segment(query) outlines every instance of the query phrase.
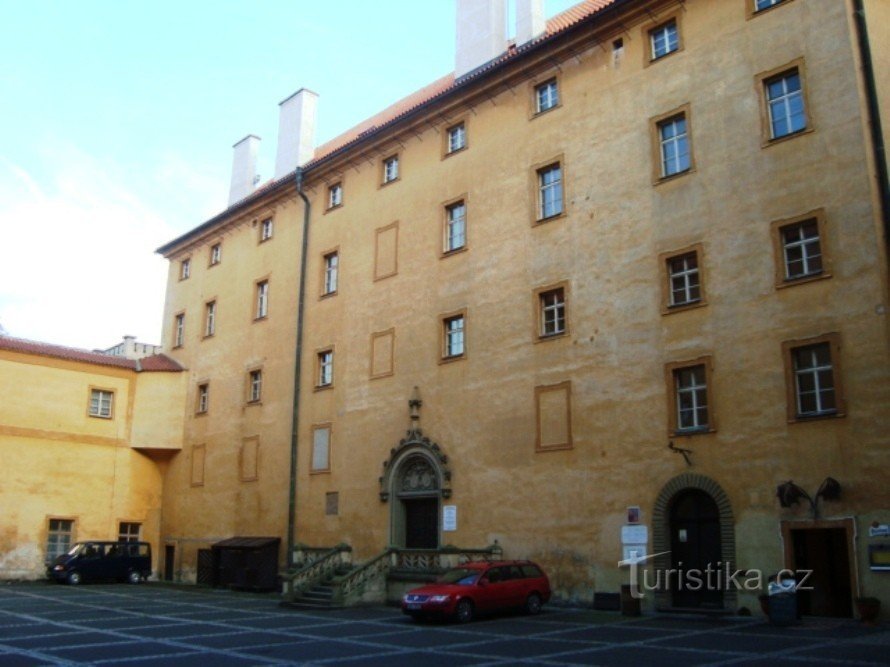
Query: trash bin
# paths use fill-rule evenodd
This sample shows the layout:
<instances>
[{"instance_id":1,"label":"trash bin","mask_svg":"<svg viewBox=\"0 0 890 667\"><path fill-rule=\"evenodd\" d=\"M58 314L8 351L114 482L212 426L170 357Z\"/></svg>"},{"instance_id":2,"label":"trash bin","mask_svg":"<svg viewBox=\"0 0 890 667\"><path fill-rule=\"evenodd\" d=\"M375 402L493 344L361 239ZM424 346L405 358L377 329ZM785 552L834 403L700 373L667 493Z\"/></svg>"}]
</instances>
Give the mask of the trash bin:
<instances>
[{"instance_id":1,"label":"trash bin","mask_svg":"<svg viewBox=\"0 0 890 667\"><path fill-rule=\"evenodd\" d=\"M781 626L788 626L797 622L797 607L796 584L795 579L781 579L783 580L770 582L768 586L769 602L769 620L772 625Z\"/></svg>"},{"instance_id":2,"label":"trash bin","mask_svg":"<svg viewBox=\"0 0 890 667\"><path fill-rule=\"evenodd\" d=\"M620 611L623 616L641 616L641 610L640 599L632 595L631 589L631 585L621 585L620 604Z\"/></svg>"}]
</instances>

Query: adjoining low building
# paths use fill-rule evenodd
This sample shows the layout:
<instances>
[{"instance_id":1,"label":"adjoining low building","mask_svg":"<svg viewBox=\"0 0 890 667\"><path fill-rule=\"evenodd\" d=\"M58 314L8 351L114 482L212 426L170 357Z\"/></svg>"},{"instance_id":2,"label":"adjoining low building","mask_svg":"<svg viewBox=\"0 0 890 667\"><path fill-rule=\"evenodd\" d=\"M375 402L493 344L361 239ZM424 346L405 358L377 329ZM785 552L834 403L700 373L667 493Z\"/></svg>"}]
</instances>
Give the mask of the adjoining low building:
<instances>
[{"instance_id":1,"label":"adjoining low building","mask_svg":"<svg viewBox=\"0 0 890 667\"><path fill-rule=\"evenodd\" d=\"M171 456L180 450L187 375L179 364L163 354L135 360L4 336L0 338L0 503L0 579L30 579L44 576L44 566L78 540L144 540L159 545L164 471Z\"/></svg>"}]
</instances>

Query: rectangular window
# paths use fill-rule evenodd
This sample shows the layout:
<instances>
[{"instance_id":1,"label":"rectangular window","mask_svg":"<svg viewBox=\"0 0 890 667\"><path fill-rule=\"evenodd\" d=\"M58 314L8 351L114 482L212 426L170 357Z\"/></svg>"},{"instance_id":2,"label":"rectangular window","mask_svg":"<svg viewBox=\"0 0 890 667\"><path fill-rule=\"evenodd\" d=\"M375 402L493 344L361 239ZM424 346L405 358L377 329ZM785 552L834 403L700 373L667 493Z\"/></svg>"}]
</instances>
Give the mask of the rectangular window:
<instances>
[{"instance_id":1,"label":"rectangular window","mask_svg":"<svg viewBox=\"0 0 890 667\"><path fill-rule=\"evenodd\" d=\"M702 364L674 370L674 383L677 417L677 431L703 430L709 428L708 397L705 366Z\"/></svg>"},{"instance_id":2,"label":"rectangular window","mask_svg":"<svg viewBox=\"0 0 890 667\"><path fill-rule=\"evenodd\" d=\"M670 286L670 306L676 306L686 305L697 302L701 299L700 279L697 254L694 252L667 259Z\"/></svg>"},{"instance_id":3,"label":"rectangular window","mask_svg":"<svg viewBox=\"0 0 890 667\"><path fill-rule=\"evenodd\" d=\"M332 185L328 189L328 208L331 209L341 206L343 199L343 193L342 184L338 182Z\"/></svg>"},{"instance_id":4,"label":"rectangular window","mask_svg":"<svg viewBox=\"0 0 890 667\"><path fill-rule=\"evenodd\" d=\"M213 336L215 332L216 314L216 301L211 301L205 304L205 337Z\"/></svg>"},{"instance_id":5,"label":"rectangular window","mask_svg":"<svg viewBox=\"0 0 890 667\"><path fill-rule=\"evenodd\" d=\"M546 288L537 291L538 329L538 338L549 338L564 335L567 331L567 319L566 288L561 286Z\"/></svg>"},{"instance_id":6,"label":"rectangular window","mask_svg":"<svg viewBox=\"0 0 890 667\"><path fill-rule=\"evenodd\" d=\"M804 420L811 418L843 416L844 411L840 367L840 336L836 334L829 334L815 338L783 343L786 371L786 382L788 389L788 421Z\"/></svg>"},{"instance_id":7,"label":"rectangular window","mask_svg":"<svg viewBox=\"0 0 890 667\"><path fill-rule=\"evenodd\" d=\"M754 8L755 12L757 12L768 9L785 1L783 0L753 0L754 4Z\"/></svg>"},{"instance_id":8,"label":"rectangular window","mask_svg":"<svg viewBox=\"0 0 890 667\"><path fill-rule=\"evenodd\" d=\"M763 81L768 113L770 138L774 140L800 132L807 128L807 123L800 71L796 67Z\"/></svg>"},{"instance_id":9,"label":"rectangular window","mask_svg":"<svg viewBox=\"0 0 890 667\"><path fill-rule=\"evenodd\" d=\"M114 393L113 391L98 389L91 389L89 409L89 416L107 419L112 418L113 408L113 401Z\"/></svg>"},{"instance_id":10,"label":"rectangular window","mask_svg":"<svg viewBox=\"0 0 890 667\"><path fill-rule=\"evenodd\" d=\"M383 176L382 183L386 184L396 180L399 178L399 155L394 155L387 158L383 161Z\"/></svg>"},{"instance_id":11,"label":"rectangular window","mask_svg":"<svg viewBox=\"0 0 890 667\"><path fill-rule=\"evenodd\" d=\"M674 52L679 49L679 32L676 20L671 20L649 31L650 53L650 59L655 60Z\"/></svg>"},{"instance_id":12,"label":"rectangular window","mask_svg":"<svg viewBox=\"0 0 890 667\"><path fill-rule=\"evenodd\" d=\"M464 201L459 201L445 207L446 213L444 248L446 253L464 248L466 244L466 206Z\"/></svg>"},{"instance_id":13,"label":"rectangular window","mask_svg":"<svg viewBox=\"0 0 890 667\"><path fill-rule=\"evenodd\" d=\"M261 319L267 317L268 313L269 287L269 282L265 280L256 283L256 308L255 319Z\"/></svg>"},{"instance_id":14,"label":"rectangular window","mask_svg":"<svg viewBox=\"0 0 890 667\"><path fill-rule=\"evenodd\" d=\"M681 114L657 123L660 152L661 178L667 178L688 171L691 166L689 141L685 114Z\"/></svg>"},{"instance_id":15,"label":"rectangular window","mask_svg":"<svg viewBox=\"0 0 890 667\"><path fill-rule=\"evenodd\" d=\"M465 351L465 314L460 314L454 316L443 318L443 339L444 343L443 358L448 359L453 359L463 356Z\"/></svg>"},{"instance_id":16,"label":"rectangular window","mask_svg":"<svg viewBox=\"0 0 890 667\"><path fill-rule=\"evenodd\" d=\"M199 414L207 413L209 406L209 383L198 384L196 412Z\"/></svg>"},{"instance_id":17,"label":"rectangular window","mask_svg":"<svg viewBox=\"0 0 890 667\"><path fill-rule=\"evenodd\" d=\"M328 387L332 385L333 377L333 350L329 349L321 351L317 355L317 387Z\"/></svg>"},{"instance_id":18,"label":"rectangular window","mask_svg":"<svg viewBox=\"0 0 890 667\"><path fill-rule=\"evenodd\" d=\"M267 218L262 221L260 227L260 242L266 241L272 238L273 234L273 218Z\"/></svg>"},{"instance_id":19,"label":"rectangular window","mask_svg":"<svg viewBox=\"0 0 890 667\"><path fill-rule=\"evenodd\" d=\"M538 220L544 220L561 215L563 211L563 194L562 171L560 163L555 163L537 170L538 190Z\"/></svg>"},{"instance_id":20,"label":"rectangular window","mask_svg":"<svg viewBox=\"0 0 890 667\"><path fill-rule=\"evenodd\" d=\"M534 86L535 104L535 113L539 114L557 107L559 103L558 82L556 77Z\"/></svg>"},{"instance_id":21,"label":"rectangular window","mask_svg":"<svg viewBox=\"0 0 890 667\"><path fill-rule=\"evenodd\" d=\"M323 257L324 263L323 290L323 296L337 293L338 283L339 256L337 251L326 253Z\"/></svg>"},{"instance_id":22,"label":"rectangular window","mask_svg":"<svg viewBox=\"0 0 890 667\"><path fill-rule=\"evenodd\" d=\"M217 243L212 245L210 251L210 266L218 265L221 261L221 243Z\"/></svg>"},{"instance_id":23,"label":"rectangular window","mask_svg":"<svg viewBox=\"0 0 890 667\"><path fill-rule=\"evenodd\" d=\"M70 550L73 540L74 524L74 520L66 519L49 519L48 526L45 560L48 563L53 562L57 557L66 553Z\"/></svg>"},{"instance_id":24,"label":"rectangular window","mask_svg":"<svg viewBox=\"0 0 890 667\"><path fill-rule=\"evenodd\" d=\"M119 527L118 542L136 542L140 541L141 535L141 524L134 522L120 522Z\"/></svg>"},{"instance_id":25,"label":"rectangular window","mask_svg":"<svg viewBox=\"0 0 890 667\"><path fill-rule=\"evenodd\" d=\"M447 129L447 148L446 153L449 154L454 153L463 149L466 147L466 126L464 122L461 122L453 126L452 126Z\"/></svg>"},{"instance_id":26,"label":"rectangular window","mask_svg":"<svg viewBox=\"0 0 890 667\"><path fill-rule=\"evenodd\" d=\"M339 492L327 492L325 498L325 514L328 516L337 516L339 513Z\"/></svg>"},{"instance_id":27,"label":"rectangular window","mask_svg":"<svg viewBox=\"0 0 890 667\"><path fill-rule=\"evenodd\" d=\"M262 370L257 369L249 372L248 379L248 403L256 403L262 400L262 385L263 381Z\"/></svg>"},{"instance_id":28,"label":"rectangular window","mask_svg":"<svg viewBox=\"0 0 890 667\"><path fill-rule=\"evenodd\" d=\"M182 347L184 343L184 328L185 314L181 313L175 316L174 321L174 333L173 337L174 341L174 348Z\"/></svg>"},{"instance_id":29,"label":"rectangular window","mask_svg":"<svg viewBox=\"0 0 890 667\"><path fill-rule=\"evenodd\" d=\"M326 472L330 470L330 459L331 429L330 425L321 425L313 427L313 444L311 462L311 472Z\"/></svg>"},{"instance_id":30,"label":"rectangular window","mask_svg":"<svg viewBox=\"0 0 890 667\"><path fill-rule=\"evenodd\" d=\"M819 209L794 218L772 222L773 245L776 262L776 287L781 288L800 283L831 277L830 264L826 246L825 231L825 210Z\"/></svg>"},{"instance_id":31,"label":"rectangular window","mask_svg":"<svg viewBox=\"0 0 890 667\"><path fill-rule=\"evenodd\" d=\"M187 280L190 276L190 259L185 259L181 261L180 268L180 280Z\"/></svg>"}]
</instances>

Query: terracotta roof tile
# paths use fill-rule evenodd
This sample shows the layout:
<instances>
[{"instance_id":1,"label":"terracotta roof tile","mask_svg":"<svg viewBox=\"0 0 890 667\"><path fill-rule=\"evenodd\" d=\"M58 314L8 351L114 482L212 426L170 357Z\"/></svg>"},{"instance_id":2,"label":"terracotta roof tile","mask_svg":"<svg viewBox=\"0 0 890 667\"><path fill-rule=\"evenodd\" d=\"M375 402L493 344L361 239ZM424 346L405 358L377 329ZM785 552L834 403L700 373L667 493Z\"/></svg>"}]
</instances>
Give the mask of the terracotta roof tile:
<instances>
[{"instance_id":1,"label":"terracotta roof tile","mask_svg":"<svg viewBox=\"0 0 890 667\"><path fill-rule=\"evenodd\" d=\"M134 371L162 372L183 371L182 367L175 361L163 354L155 355L139 360L132 360L122 357L108 355L98 352L5 336L0 336L0 349L98 365L130 369Z\"/></svg>"}]
</instances>

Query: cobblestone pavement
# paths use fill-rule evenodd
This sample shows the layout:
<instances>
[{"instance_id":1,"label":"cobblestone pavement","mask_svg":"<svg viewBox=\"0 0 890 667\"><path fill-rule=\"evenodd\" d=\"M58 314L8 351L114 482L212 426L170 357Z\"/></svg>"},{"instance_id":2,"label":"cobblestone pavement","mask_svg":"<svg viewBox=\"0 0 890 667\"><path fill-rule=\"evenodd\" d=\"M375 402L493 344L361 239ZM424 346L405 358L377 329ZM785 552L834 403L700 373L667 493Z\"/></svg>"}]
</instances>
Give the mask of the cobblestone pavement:
<instances>
[{"instance_id":1,"label":"cobblestone pavement","mask_svg":"<svg viewBox=\"0 0 890 667\"><path fill-rule=\"evenodd\" d=\"M776 628L756 618L719 620L661 615L627 619L613 613L547 607L540 616L501 616L464 625L415 623L393 608L381 607L311 612L280 608L277 597L156 584L60 586L46 583L0 584L0 665L214 665L316 664L321 665L420 665L424 667L470 665L750 665L890 665L890 626L866 627L851 620L808 620L789 628Z\"/></svg>"}]
</instances>

